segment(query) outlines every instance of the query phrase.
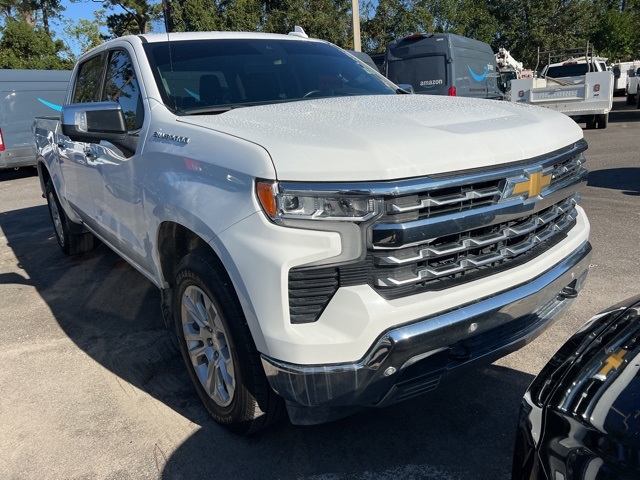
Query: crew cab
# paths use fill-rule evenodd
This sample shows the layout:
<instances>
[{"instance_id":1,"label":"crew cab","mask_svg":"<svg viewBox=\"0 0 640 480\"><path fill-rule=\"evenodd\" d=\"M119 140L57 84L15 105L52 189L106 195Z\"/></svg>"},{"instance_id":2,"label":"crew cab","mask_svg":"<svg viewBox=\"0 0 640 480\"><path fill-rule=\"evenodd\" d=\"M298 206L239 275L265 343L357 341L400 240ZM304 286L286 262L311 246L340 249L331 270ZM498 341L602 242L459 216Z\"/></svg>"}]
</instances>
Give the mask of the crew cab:
<instances>
[{"instance_id":1,"label":"crew cab","mask_svg":"<svg viewBox=\"0 0 640 480\"><path fill-rule=\"evenodd\" d=\"M340 418L364 407L381 407L433 389L455 372L493 360L526 344L548 327L579 293L587 275L591 250L588 220L578 203L586 178L583 131L567 117L549 110L478 99L411 95L333 44L309 38L300 30L288 35L219 32L129 36L110 41L82 55L75 67L60 118L38 118L34 126L40 179L60 247L67 255L87 252L100 241L119 254L161 290L164 321L175 330L185 363L201 400L214 419L239 433L255 432L287 413L294 424L312 424Z\"/></svg>"}]
</instances>

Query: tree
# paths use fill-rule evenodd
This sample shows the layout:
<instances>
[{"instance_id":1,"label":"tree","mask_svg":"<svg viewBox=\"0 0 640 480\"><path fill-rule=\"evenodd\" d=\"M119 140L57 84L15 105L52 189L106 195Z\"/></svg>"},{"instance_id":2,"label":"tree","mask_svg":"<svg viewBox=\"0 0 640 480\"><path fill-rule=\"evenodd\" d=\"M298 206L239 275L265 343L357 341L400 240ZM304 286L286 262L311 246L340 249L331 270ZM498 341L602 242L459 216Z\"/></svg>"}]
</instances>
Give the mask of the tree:
<instances>
[{"instance_id":1,"label":"tree","mask_svg":"<svg viewBox=\"0 0 640 480\"><path fill-rule=\"evenodd\" d=\"M23 20L32 27L35 27L40 21L46 33L51 36L49 18L58 16L65 9L61 4L61 0L0 0L0 12L8 19Z\"/></svg>"},{"instance_id":2,"label":"tree","mask_svg":"<svg viewBox=\"0 0 640 480\"><path fill-rule=\"evenodd\" d=\"M371 52L383 52L387 43L414 33L426 33L433 32L434 16L426 0L380 0L375 8L371 2L366 2L362 11L370 17L361 21L362 25L364 50Z\"/></svg>"},{"instance_id":3,"label":"tree","mask_svg":"<svg viewBox=\"0 0 640 480\"><path fill-rule=\"evenodd\" d=\"M214 31L222 29L222 22L219 17L218 10L218 6L216 0L177 0L173 5L174 16L173 19L176 31Z\"/></svg>"},{"instance_id":4,"label":"tree","mask_svg":"<svg viewBox=\"0 0 640 480\"><path fill-rule=\"evenodd\" d=\"M592 2L585 0L538 0L534 2L521 2L517 0L497 0L492 7L492 12L500 28L496 32L492 45L495 51L501 46L509 49L514 57L523 62L527 66L534 68L537 63L537 51L555 50L563 48L576 48L585 47L595 21ZM540 67L546 63L546 59L540 59Z\"/></svg>"},{"instance_id":5,"label":"tree","mask_svg":"<svg viewBox=\"0 0 640 480\"><path fill-rule=\"evenodd\" d=\"M162 15L162 9L160 3L153 4L146 0L104 0L103 7L108 10L119 9L123 10L123 13L113 13L108 15L106 19L106 24L113 36L116 37L132 34L132 35L149 33L152 21L160 19Z\"/></svg>"},{"instance_id":6,"label":"tree","mask_svg":"<svg viewBox=\"0 0 640 480\"><path fill-rule=\"evenodd\" d=\"M326 40L345 48L353 48L351 29L351 2L347 0L290 0L286 1L276 1L266 2L265 12L266 19L264 31L285 34L292 31L296 25L302 26L309 36Z\"/></svg>"},{"instance_id":7,"label":"tree","mask_svg":"<svg viewBox=\"0 0 640 480\"><path fill-rule=\"evenodd\" d=\"M54 40L40 27L32 27L27 21L8 19L1 31L2 35L0 39L0 68L17 69L70 69L73 65L71 60L62 58L61 54L69 53L61 40Z\"/></svg>"},{"instance_id":8,"label":"tree","mask_svg":"<svg viewBox=\"0 0 640 480\"><path fill-rule=\"evenodd\" d=\"M98 10L94 12L94 20L80 19L76 22L68 19L64 32L75 43L83 53L103 43L106 38L100 31L100 27L107 26L104 20L105 10Z\"/></svg>"},{"instance_id":9,"label":"tree","mask_svg":"<svg viewBox=\"0 0 640 480\"><path fill-rule=\"evenodd\" d=\"M625 0L621 2L613 2L605 0L595 1L596 18L595 27L591 33L590 39L598 49L600 54L614 60L633 60L637 57L640 46L640 2L636 2Z\"/></svg>"}]
</instances>

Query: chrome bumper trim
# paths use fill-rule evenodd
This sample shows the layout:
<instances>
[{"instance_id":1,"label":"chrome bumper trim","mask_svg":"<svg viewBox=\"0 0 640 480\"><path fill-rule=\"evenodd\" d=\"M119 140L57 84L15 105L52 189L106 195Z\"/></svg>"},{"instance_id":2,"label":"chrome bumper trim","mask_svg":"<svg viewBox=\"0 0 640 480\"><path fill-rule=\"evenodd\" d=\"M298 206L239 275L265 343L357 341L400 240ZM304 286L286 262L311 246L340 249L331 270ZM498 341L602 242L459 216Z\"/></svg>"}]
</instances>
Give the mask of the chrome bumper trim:
<instances>
[{"instance_id":1,"label":"chrome bumper trim","mask_svg":"<svg viewBox=\"0 0 640 480\"><path fill-rule=\"evenodd\" d=\"M592 246L586 241L582 246L557 265L535 279L505 292L383 333L362 360L351 364L337 364L314 366L290 364L262 355L262 363L272 388L286 400L292 422L300 424L320 423L336 417L326 410L335 407L344 409L356 406L384 406L437 387L441 377L466 366L479 363L488 363L517 349L530 342L548 327L561 311L570 305L575 295L568 296L562 292L569 285L573 291L580 291L588 272Z\"/></svg>"}]
</instances>

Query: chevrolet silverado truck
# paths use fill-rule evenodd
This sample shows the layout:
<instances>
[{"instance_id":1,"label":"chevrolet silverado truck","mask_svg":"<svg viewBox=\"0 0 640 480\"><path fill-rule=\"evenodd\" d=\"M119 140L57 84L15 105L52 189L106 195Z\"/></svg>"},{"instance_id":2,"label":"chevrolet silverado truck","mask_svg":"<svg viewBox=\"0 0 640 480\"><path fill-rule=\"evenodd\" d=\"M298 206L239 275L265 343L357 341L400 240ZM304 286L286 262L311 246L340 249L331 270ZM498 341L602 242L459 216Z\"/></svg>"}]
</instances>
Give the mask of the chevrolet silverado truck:
<instances>
[{"instance_id":1,"label":"chevrolet silverado truck","mask_svg":"<svg viewBox=\"0 0 640 480\"><path fill-rule=\"evenodd\" d=\"M381 407L429 391L467 367L490 362L532 341L575 299L585 280L590 260L589 223L578 203L586 178L583 131L567 117L550 110L479 99L411 95L339 48L299 32L284 35L215 32L129 36L110 41L84 54L75 67L60 118L38 118L34 124L39 175L59 245L67 255L90 251L100 242L114 250L161 290L163 318L176 332L182 355L199 397L215 420L240 433L253 433L288 413L293 424L314 424L341 418L363 407Z\"/></svg>"}]
</instances>

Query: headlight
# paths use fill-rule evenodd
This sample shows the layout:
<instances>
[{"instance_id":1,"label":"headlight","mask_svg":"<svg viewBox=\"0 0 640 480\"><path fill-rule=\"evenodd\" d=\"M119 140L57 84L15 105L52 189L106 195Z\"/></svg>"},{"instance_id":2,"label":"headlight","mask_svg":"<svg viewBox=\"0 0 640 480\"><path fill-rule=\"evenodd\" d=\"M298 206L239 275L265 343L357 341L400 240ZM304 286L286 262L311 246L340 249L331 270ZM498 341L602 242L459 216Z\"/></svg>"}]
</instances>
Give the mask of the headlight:
<instances>
[{"instance_id":1,"label":"headlight","mask_svg":"<svg viewBox=\"0 0 640 480\"><path fill-rule=\"evenodd\" d=\"M360 222L365 221L377 215L380 210L380 200L363 195L344 195L333 192L307 191L289 191L281 189L277 182L258 181L256 189L261 206L267 215L274 221L278 223L285 223L286 219L297 220L319 220Z\"/></svg>"}]
</instances>

